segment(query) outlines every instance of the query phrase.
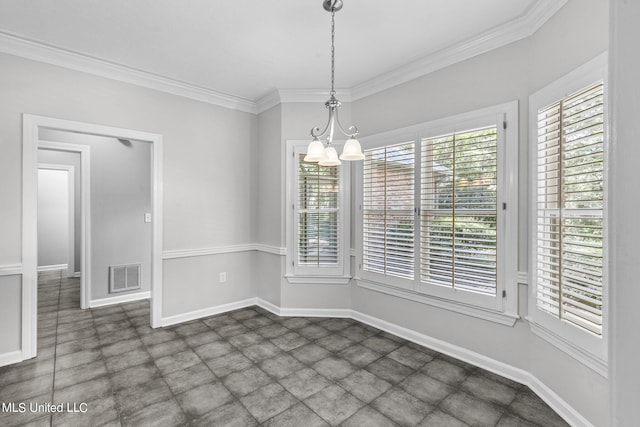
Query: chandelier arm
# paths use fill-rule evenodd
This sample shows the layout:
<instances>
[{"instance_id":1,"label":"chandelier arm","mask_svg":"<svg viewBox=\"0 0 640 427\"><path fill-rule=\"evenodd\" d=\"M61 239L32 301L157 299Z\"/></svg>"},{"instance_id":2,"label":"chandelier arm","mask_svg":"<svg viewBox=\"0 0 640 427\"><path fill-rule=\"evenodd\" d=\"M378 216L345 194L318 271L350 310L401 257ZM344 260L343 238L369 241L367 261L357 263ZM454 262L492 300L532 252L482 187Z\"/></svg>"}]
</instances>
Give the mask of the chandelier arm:
<instances>
[{"instance_id":1,"label":"chandelier arm","mask_svg":"<svg viewBox=\"0 0 640 427\"><path fill-rule=\"evenodd\" d=\"M318 139L322 137L327 134L328 131L330 126L330 119L324 129L320 133L320 129L319 127L315 127L311 129L310 133L313 138L317 138Z\"/></svg>"},{"instance_id":2,"label":"chandelier arm","mask_svg":"<svg viewBox=\"0 0 640 427\"><path fill-rule=\"evenodd\" d=\"M338 126L337 126L341 133L346 136L349 137L353 137L357 136L359 132L358 131L357 127L354 125L348 127L346 131L345 130L342 125L339 119L337 112L336 111L335 118Z\"/></svg>"}]
</instances>

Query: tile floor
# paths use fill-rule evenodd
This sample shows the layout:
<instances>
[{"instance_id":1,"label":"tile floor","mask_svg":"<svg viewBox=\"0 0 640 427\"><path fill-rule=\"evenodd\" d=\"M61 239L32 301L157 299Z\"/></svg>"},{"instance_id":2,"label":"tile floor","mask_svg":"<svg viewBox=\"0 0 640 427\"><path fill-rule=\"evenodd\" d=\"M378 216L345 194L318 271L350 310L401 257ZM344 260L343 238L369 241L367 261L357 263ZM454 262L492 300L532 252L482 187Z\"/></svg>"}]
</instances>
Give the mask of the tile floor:
<instances>
[{"instance_id":1,"label":"tile floor","mask_svg":"<svg viewBox=\"0 0 640 427\"><path fill-rule=\"evenodd\" d=\"M435 426L565 426L565 422L528 388L488 372L352 320L331 318L282 318L257 307L253 307L157 330L149 328L149 304L145 301L82 311L79 307L79 284L77 279L66 279L58 272L46 272L40 276L38 357L15 365L0 368L0 401L26 404L25 413L0 411L0 425L85 426L199 425L210 426ZM70 409L87 409L86 413L31 411L30 403L71 403Z\"/></svg>"}]
</instances>

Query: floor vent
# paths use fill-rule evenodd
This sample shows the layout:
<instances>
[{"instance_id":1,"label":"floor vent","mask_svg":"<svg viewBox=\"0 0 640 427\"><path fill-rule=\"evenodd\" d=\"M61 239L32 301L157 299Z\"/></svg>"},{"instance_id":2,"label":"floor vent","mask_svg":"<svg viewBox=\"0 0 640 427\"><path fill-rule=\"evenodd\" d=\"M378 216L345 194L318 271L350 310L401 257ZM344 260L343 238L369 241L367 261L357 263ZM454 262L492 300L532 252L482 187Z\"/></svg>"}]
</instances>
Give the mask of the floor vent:
<instances>
[{"instance_id":1,"label":"floor vent","mask_svg":"<svg viewBox=\"0 0 640 427\"><path fill-rule=\"evenodd\" d=\"M141 285L141 276L140 272L141 268L141 264L134 264L130 265L109 266L109 292L114 293L136 289L140 289Z\"/></svg>"}]
</instances>

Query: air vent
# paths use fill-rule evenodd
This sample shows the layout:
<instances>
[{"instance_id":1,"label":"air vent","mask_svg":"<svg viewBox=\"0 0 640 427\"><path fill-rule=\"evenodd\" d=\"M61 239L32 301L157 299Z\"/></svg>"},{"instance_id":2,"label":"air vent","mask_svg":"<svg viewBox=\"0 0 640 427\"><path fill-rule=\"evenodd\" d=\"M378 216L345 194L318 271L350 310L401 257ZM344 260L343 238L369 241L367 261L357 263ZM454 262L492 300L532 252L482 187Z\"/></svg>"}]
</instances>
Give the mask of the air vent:
<instances>
[{"instance_id":1,"label":"air vent","mask_svg":"<svg viewBox=\"0 0 640 427\"><path fill-rule=\"evenodd\" d=\"M141 287L141 276L140 272L141 266L140 264L134 264L130 265L109 266L109 292L114 293L138 289Z\"/></svg>"}]
</instances>

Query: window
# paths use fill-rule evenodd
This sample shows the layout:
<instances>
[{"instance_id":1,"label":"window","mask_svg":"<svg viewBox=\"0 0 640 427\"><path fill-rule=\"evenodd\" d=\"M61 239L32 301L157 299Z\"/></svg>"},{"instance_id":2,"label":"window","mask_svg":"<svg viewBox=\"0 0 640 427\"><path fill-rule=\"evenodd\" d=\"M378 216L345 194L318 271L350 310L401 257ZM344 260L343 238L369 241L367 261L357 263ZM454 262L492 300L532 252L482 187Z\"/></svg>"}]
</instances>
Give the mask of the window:
<instances>
[{"instance_id":1,"label":"window","mask_svg":"<svg viewBox=\"0 0 640 427\"><path fill-rule=\"evenodd\" d=\"M517 105L513 102L364 139L365 157L362 167L360 239L359 280L360 285L396 294L428 303L450 307L457 303L456 310L466 312L476 310L473 314L489 311L515 315L517 308L516 270L517 214Z\"/></svg>"},{"instance_id":2,"label":"window","mask_svg":"<svg viewBox=\"0 0 640 427\"><path fill-rule=\"evenodd\" d=\"M349 253L348 243L349 231L348 221L349 213L344 204L349 200L349 169L343 165L336 167L328 167L304 161L307 141L295 142L288 142L288 151L291 155L288 166L288 190L287 199L290 212L287 221L287 259L288 263L287 276L290 282L298 282L321 283L325 281L347 283L348 279L349 265L348 259Z\"/></svg>"},{"instance_id":3,"label":"window","mask_svg":"<svg viewBox=\"0 0 640 427\"><path fill-rule=\"evenodd\" d=\"M604 358L605 271L604 267L605 229L605 102L603 65L597 59L531 97L532 129L532 202L533 222L531 256L531 320L536 325L589 353L601 364ZM566 90L559 93L557 87L562 87Z\"/></svg>"},{"instance_id":4,"label":"window","mask_svg":"<svg viewBox=\"0 0 640 427\"><path fill-rule=\"evenodd\" d=\"M410 142L365 151L364 172L364 204L363 211L364 233L364 268L368 271L409 279L413 278L414 246L414 170L415 155L414 143Z\"/></svg>"},{"instance_id":5,"label":"window","mask_svg":"<svg viewBox=\"0 0 640 427\"><path fill-rule=\"evenodd\" d=\"M422 140L422 162L423 166L421 200L422 243L421 264L421 282L494 296L497 290L497 154L498 130L496 124L485 128L458 132Z\"/></svg>"},{"instance_id":6,"label":"window","mask_svg":"<svg viewBox=\"0 0 640 427\"><path fill-rule=\"evenodd\" d=\"M298 182L297 225L298 236L297 241L298 249L296 262L301 266L319 267L326 266L334 266L339 263L340 243L338 237L340 232L339 227L339 168L333 167L321 166L317 163L304 161L305 154L298 154L298 166L297 170Z\"/></svg>"}]
</instances>

